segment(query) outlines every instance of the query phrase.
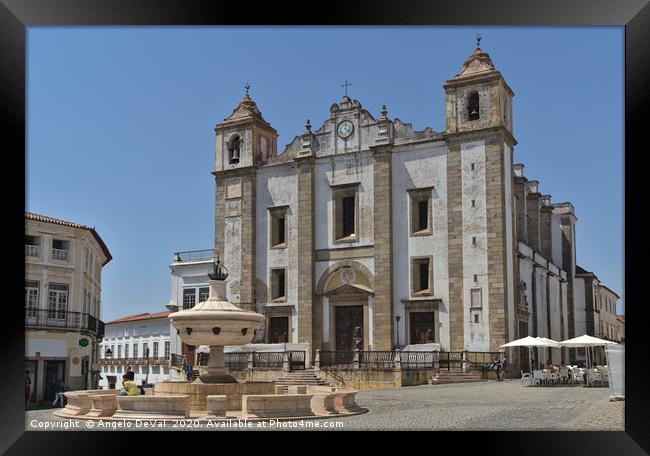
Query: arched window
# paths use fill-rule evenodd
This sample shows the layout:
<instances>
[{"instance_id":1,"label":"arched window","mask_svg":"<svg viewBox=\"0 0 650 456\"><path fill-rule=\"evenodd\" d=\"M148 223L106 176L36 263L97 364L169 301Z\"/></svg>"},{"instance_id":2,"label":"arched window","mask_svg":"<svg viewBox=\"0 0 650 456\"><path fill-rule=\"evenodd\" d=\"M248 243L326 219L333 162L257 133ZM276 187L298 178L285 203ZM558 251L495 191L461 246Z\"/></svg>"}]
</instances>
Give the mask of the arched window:
<instances>
[{"instance_id":1,"label":"arched window","mask_svg":"<svg viewBox=\"0 0 650 456\"><path fill-rule=\"evenodd\" d=\"M228 147L229 155L229 164L239 164L240 158L241 140L239 136L235 136L232 138Z\"/></svg>"},{"instance_id":2,"label":"arched window","mask_svg":"<svg viewBox=\"0 0 650 456\"><path fill-rule=\"evenodd\" d=\"M469 95L467 107L468 111L468 120L478 120L480 116L479 113L479 97L478 92L473 92Z\"/></svg>"}]
</instances>

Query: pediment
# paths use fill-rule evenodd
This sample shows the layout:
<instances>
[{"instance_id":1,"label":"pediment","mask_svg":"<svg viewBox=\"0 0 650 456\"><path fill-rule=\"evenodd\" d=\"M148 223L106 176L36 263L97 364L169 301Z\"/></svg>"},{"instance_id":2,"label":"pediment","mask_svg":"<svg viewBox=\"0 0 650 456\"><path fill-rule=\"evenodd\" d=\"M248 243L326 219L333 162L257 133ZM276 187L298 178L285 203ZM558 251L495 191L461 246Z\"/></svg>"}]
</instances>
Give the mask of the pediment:
<instances>
[{"instance_id":1,"label":"pediment","mask_svg":"<svg viewBox=\"0 0 650 456\"><path fill-rule=\"evenodd\" d=\"M372 295L373 293L371 289L362 285L354 284L345 284L333 289L326 293L328 295L334 295L355 294Z\"/></svg>"}]
</instances>

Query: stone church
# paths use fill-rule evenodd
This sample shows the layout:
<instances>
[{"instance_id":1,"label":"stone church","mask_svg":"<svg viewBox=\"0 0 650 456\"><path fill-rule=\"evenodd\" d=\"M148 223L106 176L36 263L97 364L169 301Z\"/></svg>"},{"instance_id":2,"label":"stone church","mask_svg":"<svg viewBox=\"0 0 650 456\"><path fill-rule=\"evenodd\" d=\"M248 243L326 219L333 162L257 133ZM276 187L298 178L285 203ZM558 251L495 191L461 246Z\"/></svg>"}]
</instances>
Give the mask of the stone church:
<instances>
[{"instance_id":1,"label":"stone church","mask_svg":"<svg viewBox=\"0 0 650 456\"><path fill-rule=\"evenodd\" d=\"M561 340L576 336L574 320L575 234L576 217L571 202L553 204L549 195L541 194L538 181L526 179L523 164L514 164L513 92L486 52L478 48L466 60L460 72L444 83L446 131L414 130L411 124L390 117L385 105L377 117L347 95L329 108L329 118L317 129L307 121L304 131L278 154L276 132L247 92L230 116L216 126L216 225L216 248L230 273L227 291L230 300L267 316L267 327L256 335L259 342L309 343L312 350L387 350L412 344L439 343L445 351L497 351L503 343L529 335Z\"/></svg>"}]
</instances>

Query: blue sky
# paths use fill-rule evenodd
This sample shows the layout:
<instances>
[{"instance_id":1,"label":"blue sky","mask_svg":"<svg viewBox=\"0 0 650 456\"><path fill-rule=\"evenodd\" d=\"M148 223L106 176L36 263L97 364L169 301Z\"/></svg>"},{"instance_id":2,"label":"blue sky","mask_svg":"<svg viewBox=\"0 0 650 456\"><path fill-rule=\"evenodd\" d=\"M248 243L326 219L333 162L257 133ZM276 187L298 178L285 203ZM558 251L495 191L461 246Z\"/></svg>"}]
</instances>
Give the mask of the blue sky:
<instances>
[{"instance_id":1,"label":"blue sky","mask_svg":"<svg viewBox=\"0 0 650 456\"><path fill-rule=\"evenodd\" d=\"M161 311L170 298L171 285L169 265L175 251L212 248L214 225L214 125L230 114L242 97L246 82L265 119L277 129L279 151L303 130L307 118L317 129L328 116L331 103L341 100L343 80L350 80L349 94L377 116L383 103L391 116L413 124L416 129L444 130L444 82L458 73L475 46L475 33L482 34L482 45L514 91L515 162L524 162L526 177L540 181L541 193L552 194L553 202L572 201L577 210L577 264L593 272L611 288L623 295L624 273L624 159L624 29L620 27L316 27L132 27L54 28L32 27L28 31L28 108L26 210L95 226L115 258L103 269L103 320L108 321L127 314Z\"/></svg>"}]
</instances>

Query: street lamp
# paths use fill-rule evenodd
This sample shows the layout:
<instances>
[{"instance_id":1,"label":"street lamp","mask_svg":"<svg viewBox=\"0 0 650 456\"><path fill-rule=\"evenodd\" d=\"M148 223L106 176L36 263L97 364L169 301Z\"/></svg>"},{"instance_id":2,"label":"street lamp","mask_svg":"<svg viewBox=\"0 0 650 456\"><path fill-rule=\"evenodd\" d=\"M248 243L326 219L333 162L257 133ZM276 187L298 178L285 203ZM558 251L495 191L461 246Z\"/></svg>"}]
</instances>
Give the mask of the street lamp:
<instances>
[{"instance_id":1,"label":"street lamp","mask_svg":"<svg viewBox=\"0 0 650 456\"><path fill-rule=\"evenodd\" d=\"M399 322L401 318L399 315L396 315L395 318L396 322L396 326L397 334L395 347L398 348L399 348Z\"/></svg>"},{"instance_id":2,"label":"street lamp","mask_svg":"<svg viewBox=\"0 0 650 456\"><path fill-rule=\"evenodd\" d=\"M149 347L147 346L144 353L146 360L146 374L145 383L148 384L149 365Z\"/></svg>"}]
</instances>

